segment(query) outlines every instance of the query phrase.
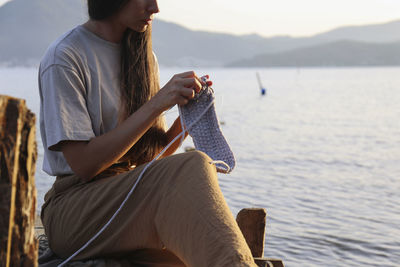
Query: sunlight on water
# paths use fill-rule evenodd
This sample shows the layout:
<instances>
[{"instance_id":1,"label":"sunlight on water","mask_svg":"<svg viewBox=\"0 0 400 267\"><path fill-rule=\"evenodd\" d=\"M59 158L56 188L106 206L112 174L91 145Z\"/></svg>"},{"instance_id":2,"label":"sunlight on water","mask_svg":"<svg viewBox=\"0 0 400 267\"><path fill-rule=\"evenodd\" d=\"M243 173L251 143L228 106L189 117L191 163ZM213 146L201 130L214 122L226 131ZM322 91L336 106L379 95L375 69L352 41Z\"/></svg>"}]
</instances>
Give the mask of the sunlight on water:
<instances>
[{"instance_id":1,"label":"sunlight on water","mask_svg":"<svg viewBox=\"0 0 400 267\"><path fill-rule=\"evenodd\" d=\"M237 167L231 175L219 175L222 190L234 215L243 207L262 207L268 209L265 256L282 258L287 266L396 266L400 261L400 198L398 193L400 189L400 68L355 68L351 69L264 69L258 70L267 89L267 96L260 97L254 69L218 69L196 70L199 75L210 74L217 99L216 107L220 121L224 122L222 129L237 158ZM39 108L36 69L14 68L0 70L0 93L27 99L28 106L38 115ZM39 205L43 204L43 197L54 179L41 172L42 153L39 137L39 157L36 178L38 190ZM165 84L172 75L185 70L161 68L161 83ZM171 123L177 115L176 108L167 112L167 120ZM183 146L193 146L189 138Z\"/></svg>"}]
</instances>

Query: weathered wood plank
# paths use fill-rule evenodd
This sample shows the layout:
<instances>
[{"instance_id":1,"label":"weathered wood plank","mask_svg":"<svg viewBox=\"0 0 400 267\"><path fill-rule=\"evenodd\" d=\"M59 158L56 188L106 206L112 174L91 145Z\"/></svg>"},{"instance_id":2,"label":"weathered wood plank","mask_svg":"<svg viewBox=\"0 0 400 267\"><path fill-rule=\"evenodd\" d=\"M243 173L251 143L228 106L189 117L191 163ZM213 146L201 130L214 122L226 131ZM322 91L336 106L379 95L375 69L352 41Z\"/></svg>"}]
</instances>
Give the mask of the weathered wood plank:
<instances>
[{"instance_id":1,"label":"weathered wood plank","mask_svg":"<svg viewBox=\"0 0 400 267\"><path fill-rule=\"evenodd\" d=\"M238 214L236 219L239 226L249 246L253 256L256 264L260 267L284 267L283 261L279 259L269 258L264 258L265 229L266 223L266 210L259 208L246 208L241 210Z\"/></svg>"},{"instance_id":2,"label":"weathered wood plank","mask_svg":"<svg viewBox=\"0 0 400 267\"><path fill-rule=\"evenodd\" d=\"M259 208L253 208L251 209L247 208L241 210L238 214L236 219L239 226L241 230L252 253L253 257L263 257L264 251L265 234L266 218L266 210Z\"/></svg>"},{"instance_id":3,"label":"weathered wood plank","mask_svg":"<svg viewBox=\"0 0 400 267\"><path fill-rule=\"evenodd\" d=\"M37 155L35 134L35 115L28 110L24 100L14 98L6 96L0 95L0 210L1 214L0 223L0 266L37 266L37 254L38 244L34 234L34 226L36 202L36 192L34 176Z\"/></svg>"}]
</instances>

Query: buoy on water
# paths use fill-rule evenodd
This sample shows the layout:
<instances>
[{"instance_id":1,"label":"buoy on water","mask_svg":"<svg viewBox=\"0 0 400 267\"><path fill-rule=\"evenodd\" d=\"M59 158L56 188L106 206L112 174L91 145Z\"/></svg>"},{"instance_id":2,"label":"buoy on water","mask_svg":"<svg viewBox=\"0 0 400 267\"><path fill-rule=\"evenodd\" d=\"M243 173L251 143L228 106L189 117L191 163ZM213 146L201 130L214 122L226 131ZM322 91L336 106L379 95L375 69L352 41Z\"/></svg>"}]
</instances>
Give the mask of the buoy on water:
<instances>
[{"instance_id":1,"label":"buoy on water","mask_svg":"<svg viewBox=\"0 0 400 267\"><path fill-rule=\"evenodd\" d=\"M262 95L266 95L267 91L266 91L265 87L263 87L260 76L258 72L256 72L256 74L258 82L260 89L261 96Z\"/></svg>"}]
</instances>

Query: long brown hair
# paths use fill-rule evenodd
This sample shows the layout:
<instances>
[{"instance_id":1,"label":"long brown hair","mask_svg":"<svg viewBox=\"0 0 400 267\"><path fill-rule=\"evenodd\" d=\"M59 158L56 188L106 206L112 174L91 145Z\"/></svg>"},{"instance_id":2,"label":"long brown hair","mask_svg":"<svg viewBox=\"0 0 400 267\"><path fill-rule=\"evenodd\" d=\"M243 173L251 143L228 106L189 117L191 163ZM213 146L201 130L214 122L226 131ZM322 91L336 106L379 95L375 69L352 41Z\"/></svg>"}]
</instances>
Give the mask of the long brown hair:
<instances>
[{"instance_id":1,"label":"long brown hair","mask_svg":"<svg viewBox=\"0 0 400 267\"><path fill-rule=\"evenodd\" d=\"M120 122L124 120L137 110L157 93L159 89L159 83L157 66L152 48L151 33L151 26L148 26L145 32L136 32L128 28L124 34L121 43L121 75L120 73L121 100L122 106L120 116ZM128 152L122 159L128 160L133 164L138 165L149 161L159 152L162 147L166 145L165 124L163 118L159 117L153 125ZM88 5L89 17L94 20L101 20L109 17L122 8L130 0L88 0Z\"/></svg>"}]
</instances>

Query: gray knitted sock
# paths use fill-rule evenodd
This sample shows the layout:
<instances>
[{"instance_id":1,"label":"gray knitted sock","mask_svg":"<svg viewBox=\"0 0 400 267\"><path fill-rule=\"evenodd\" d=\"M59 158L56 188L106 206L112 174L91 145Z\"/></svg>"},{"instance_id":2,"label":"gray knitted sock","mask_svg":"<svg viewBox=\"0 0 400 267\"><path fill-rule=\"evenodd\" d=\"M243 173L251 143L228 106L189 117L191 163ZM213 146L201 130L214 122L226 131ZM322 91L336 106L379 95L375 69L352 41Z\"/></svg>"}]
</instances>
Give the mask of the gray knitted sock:
<instances>
[{"instance_id":1,"label":"gray knitted sock","mask_svg":"<svg viewBox=\"0 0 400 267\"><path fill-rule=\"evenodd\" d=\"M230 173L235 166L235 158L225 138L222 133L216 114L214 103L215 98L211 87L205 86L187 105L179 107L180 115L186 129L192 138L196 149L205 153L213 160L218 172L226 173Z\"/></svg>"}]
</instances>

